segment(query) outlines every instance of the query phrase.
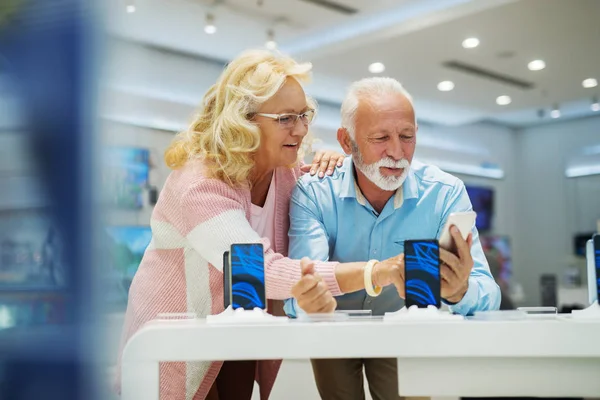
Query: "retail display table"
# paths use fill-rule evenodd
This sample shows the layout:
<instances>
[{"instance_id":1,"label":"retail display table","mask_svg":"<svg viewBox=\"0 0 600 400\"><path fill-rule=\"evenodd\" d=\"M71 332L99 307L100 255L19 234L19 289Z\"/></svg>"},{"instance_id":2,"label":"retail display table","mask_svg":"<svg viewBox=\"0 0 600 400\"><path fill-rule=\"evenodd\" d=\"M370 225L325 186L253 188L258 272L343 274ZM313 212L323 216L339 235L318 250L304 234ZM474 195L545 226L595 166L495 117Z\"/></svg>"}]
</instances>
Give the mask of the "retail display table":
<instances>
[{"instance_id":1,"label":"retail display table","mask_svg":"<svg viewBox=\"0 0 600 400\"><path fill-rule=\"evenodd\" d=\"M503 321L481 321L477 320L385 322L381 319L362 319L339 322L292 322L280 324L213 325L199 319L154 321L147 324L131 338L124 350L122 362L122 400L159 400L159 361L178 361L270 359L346 358L397 357L400 394L405 396L509 396L570 397L600 397L600 319L575 321L561 315L555 319Z\"/></svg>"}]
</instances>

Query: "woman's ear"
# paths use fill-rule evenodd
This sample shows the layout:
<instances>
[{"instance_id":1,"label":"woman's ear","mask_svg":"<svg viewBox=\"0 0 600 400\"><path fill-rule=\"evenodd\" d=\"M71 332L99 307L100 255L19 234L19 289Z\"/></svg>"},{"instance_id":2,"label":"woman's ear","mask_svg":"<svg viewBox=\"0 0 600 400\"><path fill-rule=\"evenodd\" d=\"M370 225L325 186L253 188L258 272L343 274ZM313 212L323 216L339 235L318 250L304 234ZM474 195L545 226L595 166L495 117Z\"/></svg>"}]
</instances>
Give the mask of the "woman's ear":
<instances>
[{"instance_id":1,"label":"woman's ear","mask_svg":"<svg viewBox=\"0 0 600 400\"><path fill-rule=\"evenodd\" d=\"M349 133L346 128L341 127L337 131L337 139L345 154L350 155L352 154L352 148L350 144L350 137Z\"/></svg>"}]
</instances>

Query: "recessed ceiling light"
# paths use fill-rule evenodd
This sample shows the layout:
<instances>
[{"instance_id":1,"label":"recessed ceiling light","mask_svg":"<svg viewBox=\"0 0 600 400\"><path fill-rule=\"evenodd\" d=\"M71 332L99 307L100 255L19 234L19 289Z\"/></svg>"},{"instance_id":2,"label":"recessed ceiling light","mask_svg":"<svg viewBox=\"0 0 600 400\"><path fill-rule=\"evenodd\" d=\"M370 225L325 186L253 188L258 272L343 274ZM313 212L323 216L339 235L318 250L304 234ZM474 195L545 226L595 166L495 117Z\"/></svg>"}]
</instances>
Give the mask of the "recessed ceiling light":
<instances>
[{"instance_id":1,"label":"recessed ceiling light","mask_svg":"<svg viewBox=\"0 0 600 400\"><path fill-rule=\"evenodd\" d=\"M453 90L455 86L453 82L451 81L443 81L439 83L438 82L437 89L441 91L449 91Z\"/></svg>"},{"instance_id":2,"label":"recessed ceiling light","mask_svg":"<svg viewBox=\"0 0 600 400\"><path fill-rule=\"evenodd\" d=\"M584 80L583 79L582 86L585 88L593 88L597 86L598 84L597 80L594 78L588 78Z\"/></svg>"},{"instance_id":3,"label":"recessed ceiling light","mask_svg":"<svg viewBox=\"0 0 600 400\"><path fill-rule=\"evenodd\" d=\"M136 10L135 5L127 5L126 9L127 13L134 13Z\"/></svg>"},{"instance_id":4,"label":"recessed ceiling light","mask_svg":"<svg viewBox=\"0 0 600 400\"><path fill-rule=\"evenodd\" d=\"M560 117L561 115L561 113L557 106L555 107L550 113L551 118L555 119Z\"/></svg>"},{"instance_id":5,"label":"recessed ceiling light","mask_svg":"<svg viewBox=\"0 0 600 400\"><path fill-rule=\"evenodd\" d=\"M528 63L528 69L532 71L536 71L543 70L546 66L545 62L542 60L535 60Z\"/></svg>"},{"instance_id":6,"label":"recessed ceiling light","mask_svg":"<svg viewBox=\"0 0 600 400\"><path fill-rule=\"evenodd\" d=\"M216 25L214 23L214 15L213 15L209 13L206 16L206 24L204 28L205 33L211 35L215 33L216 33L217 29Z\"/></svg>"},{"instance_id":7,"label":"recessed ceiling light","mask_svg":"<svg viewBox=\"0 0 600 400\"><path fill-rule=\"evenodd\" d=\"M385 71L385 66L383 63L379 62L375 62L371 64L370 64L368 68L369 72L376 74L381 73Z\"/></svg>"},{"instance_id":8,"label":"recessed ceiling light","mask_svg":"<svg viewBox=\"0 0 600 400\"><path fill-rule=\"evenodd\" d=\"M596 103L591 104L591 110L595 112L600 111L600 103L596 102Z\"/></svg>"},{"instance_id":9,"label":"recessed ceiling light","mask_svg":"<svg viewBox=\"0 0 600 400\"><path fill-rule=\"evenodd\" d=\"M474 37L472 37L464 40L462 43L463 48L468 49L474 48L478 46L480 43L479 39Z\"/></svg>"},{"instance_id":10,"label":"recessed ceiling light","mask_svg":"<svg viewBox=\"0 0 600 400\"><path fill-rule=\"evenodd\" d=\"M510 104L512 101L511 97L507 95L502 95L498 97L497 96L496 102L497 104L502 106Z\"/></svg>"},{"instance_id":11,"label":"recessed ceiling light","mask_svg":"<svg viewBox=\"0 0 600 400\"><path fill-rule=\"evenodd\" d=\"M274 29L268 29L267 32L267 40L265 43L265 47L270 50L275 50L277 47L277 43L275 39L275 33Z\"/></svg>"},{"instance_id":12,"label":"recessed ceiling light","mask_svg":"<svg viewBox=\"0 0 600 400\"><path fill-rule=\"evenodd\" d=\"M204 29L205 33L212 35L212 34L216 33L217 29L216 26L211 24L212 25L206 25Z\"/></svg>"}]
</instances>

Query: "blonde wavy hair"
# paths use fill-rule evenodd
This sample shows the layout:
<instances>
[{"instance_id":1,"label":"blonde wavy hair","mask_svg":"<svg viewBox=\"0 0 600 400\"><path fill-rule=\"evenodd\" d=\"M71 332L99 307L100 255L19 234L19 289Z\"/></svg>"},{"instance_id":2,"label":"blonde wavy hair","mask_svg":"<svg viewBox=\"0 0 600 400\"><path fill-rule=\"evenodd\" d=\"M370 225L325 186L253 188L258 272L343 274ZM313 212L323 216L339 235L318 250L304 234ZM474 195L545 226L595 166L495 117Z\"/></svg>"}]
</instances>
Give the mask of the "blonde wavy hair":
<instances>
[{"instance_id":1,"label":"blonde wavy hair","mask_svg":"<svg viewBox=\"0 0 600 400\"><path fill-rule=\"evenodd\" d=\"M207 173L211 176L233 185L247 184L249 176L254 165L253 155L260 146L260 128L250 120L262 104L273 96L284 84L289 77L304 83L310 80L311 63L298 63L289 57L263 50L255 50L245 52L229 63L217 81L205 94L199 110L188 129L178 134L167 149L164 158L167 166L174 170L180 168L193 159L202 159L207 166ZM307 104L316 108L316 102L307 96Z\"/></svg>"}]
</instances>

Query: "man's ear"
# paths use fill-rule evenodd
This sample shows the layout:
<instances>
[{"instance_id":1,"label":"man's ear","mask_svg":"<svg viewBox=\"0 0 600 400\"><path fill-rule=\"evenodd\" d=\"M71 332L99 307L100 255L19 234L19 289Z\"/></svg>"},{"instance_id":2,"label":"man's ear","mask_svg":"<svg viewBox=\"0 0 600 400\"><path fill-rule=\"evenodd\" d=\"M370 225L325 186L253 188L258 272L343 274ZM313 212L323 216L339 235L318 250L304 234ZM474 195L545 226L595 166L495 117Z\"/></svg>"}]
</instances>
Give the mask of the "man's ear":
<instances>
[{"instance_id":1,"label":"man's ear","mask_svg":"<svg viewBox=\"0 0 600 400\"><path fill-rule=\"evenodd\" d=\"M337 131L337 139L345 154L349 155L352 154L352 148L350 144L350 137L349 133L346 128L341 127Z\"/></svg>"}]
</instances>

